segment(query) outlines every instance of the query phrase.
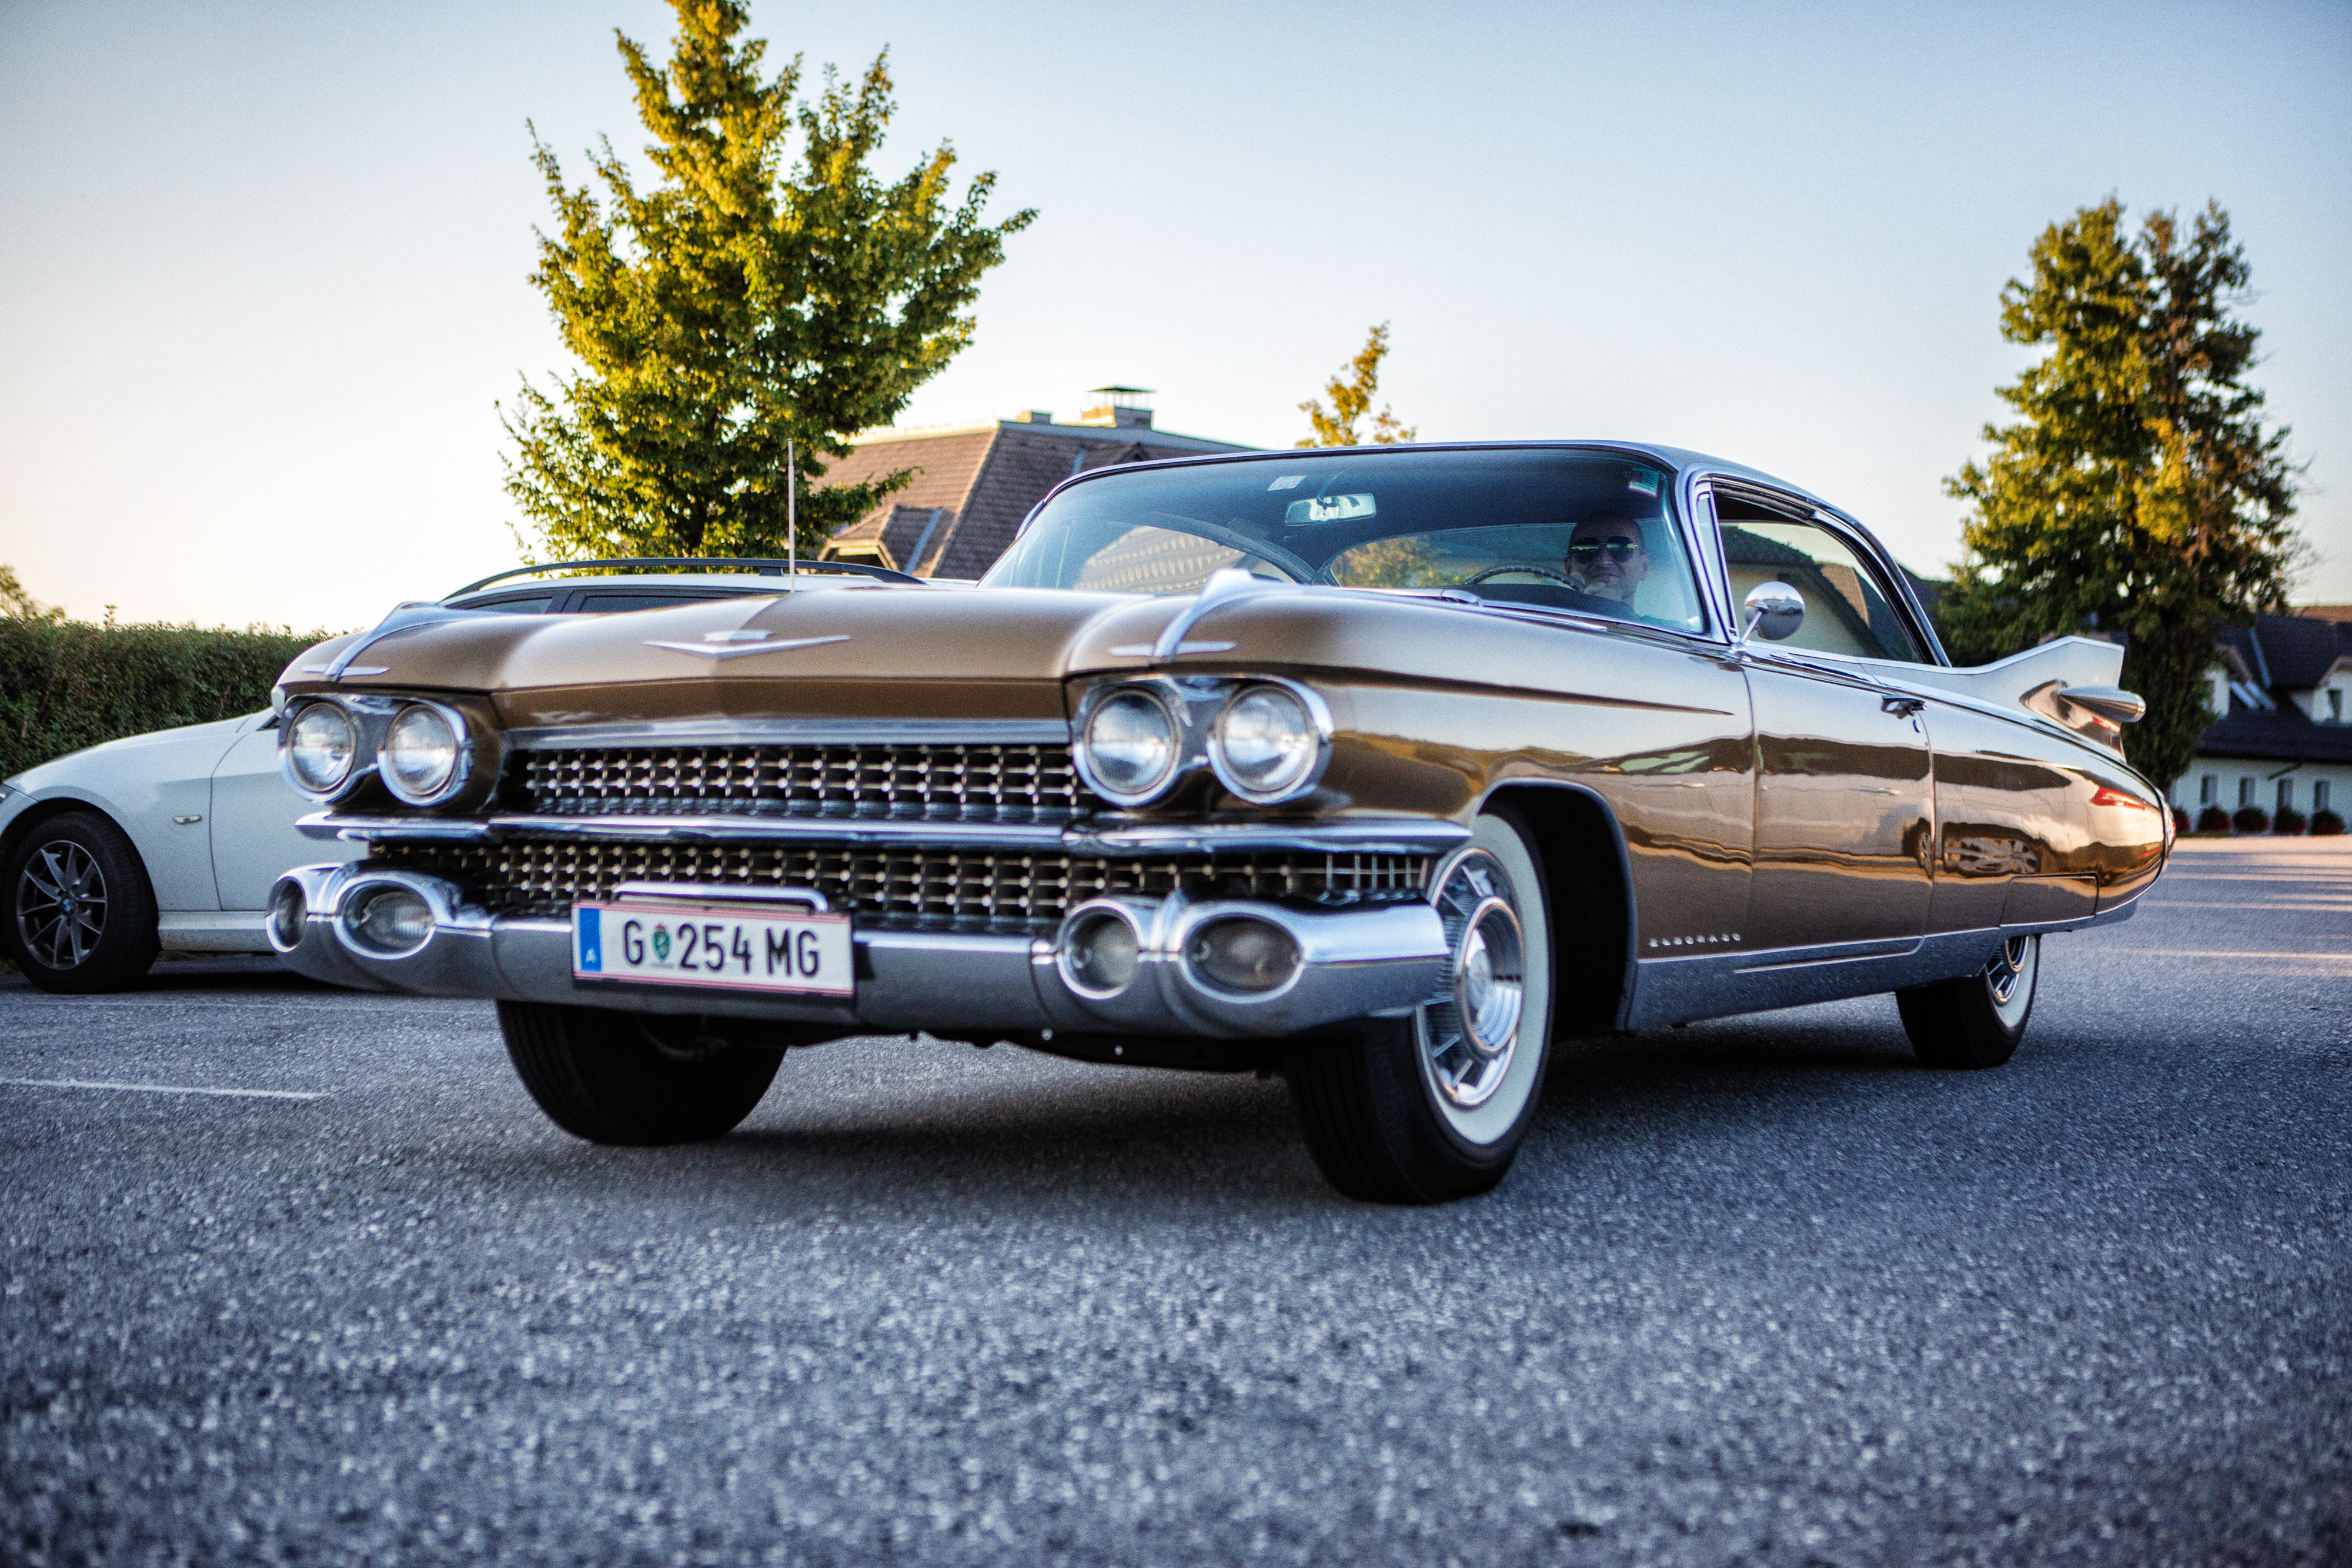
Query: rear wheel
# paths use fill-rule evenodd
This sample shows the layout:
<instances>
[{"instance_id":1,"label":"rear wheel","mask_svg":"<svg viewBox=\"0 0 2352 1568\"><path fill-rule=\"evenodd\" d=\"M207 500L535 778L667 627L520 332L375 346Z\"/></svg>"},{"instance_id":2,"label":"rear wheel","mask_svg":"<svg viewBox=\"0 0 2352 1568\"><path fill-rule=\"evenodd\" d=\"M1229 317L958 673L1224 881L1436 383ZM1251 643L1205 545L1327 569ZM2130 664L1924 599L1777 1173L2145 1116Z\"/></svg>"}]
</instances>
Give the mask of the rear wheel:
<instances>
[{"instance_id":1,"label":"rear wheel","mask_svg":"<svg viewBox=\"0 0 2352 1568\"><path fill-rule=\"evenodd\" d=\"M1982 1069L2007 1063L2021 1042L2032 1011L2038 978L2040 936L2010 937L1979 975L1896 992L1897 1008L1918 1060L1937 1068Z\"/></svg>"},{"instance_id":2,"label":"rear wheel","mask_svg":"<svg viewBox=\"0 0 2352 1568\"><path fill-rule=\"evenodd\" d=\"M81 994L122 989L135 983L152 966L158 952L158 921L154 900L134 845L110 821L95 813L76 811L51 817L34 827L9 857L5 872L6 908L0 946L34 985L50 992Z\"/></svg>"},{"instance_id":3,"label":"rear wheel","mask_svg":"<svg viewBox=\"0 0 2352 1568\"><path fill-rule=\"evenodd\" d=\"M731 1130L756 1106L772 1082L784 1052L780 1047L736 1043L709 1031L706 1019L540 1003L502 1001L498 1004L501 1030L511 1059L526 1089L547 1114L562 1129L590 1142L630 1145L658 1145L715 1139Z\"/></svg>"},{"instance_id":4,"label":"rear wheel","mask_svg":"<svg viewBox=\"0 0 2352 1568\"><path fill-rule=\"evenodd\" d=\"M1327 1179L1346 1196L1374 1203L1423 1204L1465 1197L1492 1188L1507 1171L1532 1121L1547 1062L1552 1010L1549 925L1542 879L1526 831L1514 817L1496 811L1479 818L1470 844L1443 863L1434 881L1436 902L1454 957L1444 991L1404 1019L1370 1020L1355 1040L1294 1045L1286 1056L1286 1072L1309 1150Z\"/></svg>"}]
</instances>

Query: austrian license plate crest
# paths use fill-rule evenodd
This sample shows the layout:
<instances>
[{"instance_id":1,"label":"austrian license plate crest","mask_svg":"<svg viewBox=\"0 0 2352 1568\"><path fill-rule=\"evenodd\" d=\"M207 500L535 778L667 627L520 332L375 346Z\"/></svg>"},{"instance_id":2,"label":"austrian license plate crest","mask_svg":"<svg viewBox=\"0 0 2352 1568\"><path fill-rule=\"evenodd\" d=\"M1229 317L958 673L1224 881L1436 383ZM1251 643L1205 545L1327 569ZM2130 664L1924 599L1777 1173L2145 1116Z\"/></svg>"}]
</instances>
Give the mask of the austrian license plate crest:
<instances>
[{"instance_id":1,"label":"austrian license plate crest","mask_svg":"<svg viewBox=\"0 0 2352 1568\"><path fill-rule=\"evenodd\" d=\"M706 989L849 998L855 994L852 923L848 914L755 910L738 905L662 901L658 903L583 903L572 906L574 976L581 980L678 986Z\"/></svg>"}]
</instances>

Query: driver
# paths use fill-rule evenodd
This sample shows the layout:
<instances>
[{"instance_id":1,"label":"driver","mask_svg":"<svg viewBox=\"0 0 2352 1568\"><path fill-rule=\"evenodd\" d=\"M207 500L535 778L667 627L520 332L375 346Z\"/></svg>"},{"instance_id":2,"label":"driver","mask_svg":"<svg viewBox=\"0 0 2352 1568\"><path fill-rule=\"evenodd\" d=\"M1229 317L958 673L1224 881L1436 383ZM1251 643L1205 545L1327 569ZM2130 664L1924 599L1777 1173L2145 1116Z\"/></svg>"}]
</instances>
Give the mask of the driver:
<instances>
[{"instance_id":1,"label":"driver","mask_svg":"<svg viewBox=\"0 0 2352 1568\"><path fill-rule=\"evenodd\" d=\"M1572 582L1581 592L1630 607L1639 587L1648 574L1650 563L1643 523L1627 514L1603 513L1579 522L1568 549L1565 564Z\"/></svg>"}]
</instances>

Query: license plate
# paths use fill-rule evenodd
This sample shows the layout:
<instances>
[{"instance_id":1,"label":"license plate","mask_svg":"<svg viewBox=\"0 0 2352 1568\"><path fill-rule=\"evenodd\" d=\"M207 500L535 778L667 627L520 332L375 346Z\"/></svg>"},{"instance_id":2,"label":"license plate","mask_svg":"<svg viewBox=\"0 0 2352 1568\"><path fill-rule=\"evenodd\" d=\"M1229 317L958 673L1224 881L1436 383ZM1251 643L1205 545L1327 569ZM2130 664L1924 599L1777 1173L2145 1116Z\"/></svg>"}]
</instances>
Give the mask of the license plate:
<instances>
[{"instance_id":1,"label":"license plate","mask_svg":"<svg viewBox=\"0 0 2352 1568\"><path fill-rule=\"evenodd\" d=\"M703 988L838 997L855 995L851 921L848 914L747 912L740 906L666 902L658 906L631 904L580 904L573 906L574 975L579 979L683 986Z\"/></svg>"}]
</instances>

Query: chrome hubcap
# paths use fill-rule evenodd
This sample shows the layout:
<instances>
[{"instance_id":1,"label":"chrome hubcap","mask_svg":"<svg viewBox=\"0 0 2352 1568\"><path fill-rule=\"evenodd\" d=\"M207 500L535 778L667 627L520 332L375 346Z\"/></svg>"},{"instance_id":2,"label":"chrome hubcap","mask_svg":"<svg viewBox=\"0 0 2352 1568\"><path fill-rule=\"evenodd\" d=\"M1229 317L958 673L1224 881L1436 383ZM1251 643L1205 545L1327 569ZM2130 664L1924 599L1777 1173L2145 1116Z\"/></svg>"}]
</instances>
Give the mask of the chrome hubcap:
<instances>
[{"instance_id":1,"label":"chrome hubcap","mask_svg":"<svg viewBox=\"0 0 2352 1568\"><path fill-rule=\"evenodd\" d=\"M1501 863L1484 851L1470 851L1453 863L1434 898L1453 956L1446 989L1424 1006L1421 1039L1434 1085L1451 1104L1465 1109L1481 1104L1494 1094L1507 1077L1516 1048L1525 998L1525 949L1522 930Z\"/></svg>"},{"instance_id":2,"label":"chrome hubcap","mask_svg":"<svg viewBox=\"0 0 2352 1568\"><path fill-rule=\"evenodd\" d=\"M104 933L108 890L93 857L81 846L69 841L57 841L39 847L26 865L16 888L15 915L21 941L33 957L49 969L63 970L76 967L85 960Z\"/></svg>"},{"instance_id":3,"label":"chrome hubcap","mask_svg":"<svg viewBox=\"0 0 2352 1568\"><path fill-rule=\"evenodd\" d=\"M2015 1028L2032 1001L2038 957L2038 937L2032 936L2009 938L1987 966L1984 976L1995 1012L2008 1027Z\"/></svg>"}]
</instances>

